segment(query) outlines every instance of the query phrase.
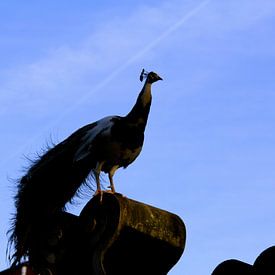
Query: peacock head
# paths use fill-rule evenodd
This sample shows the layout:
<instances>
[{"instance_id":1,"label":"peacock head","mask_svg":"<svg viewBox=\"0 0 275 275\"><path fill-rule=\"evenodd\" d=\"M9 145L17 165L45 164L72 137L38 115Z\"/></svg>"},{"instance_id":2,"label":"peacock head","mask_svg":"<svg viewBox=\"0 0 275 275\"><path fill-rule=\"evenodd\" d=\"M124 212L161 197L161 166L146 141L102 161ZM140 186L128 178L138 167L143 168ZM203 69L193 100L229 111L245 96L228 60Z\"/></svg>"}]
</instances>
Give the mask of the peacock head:
<instances>
[{"instance_id":1,"label":"peacock head","mask_svg":"<svg viewBox=\"0 0 275 275\"><path fill-rule=\"evenodd\" d=\"M140 81L144 81L143 80L145 76L148 84L149 83L151 84L159 80L163 80L159 75L154 72L148 72L143 69L140 76Z\"/></svg>"}]
</instances>

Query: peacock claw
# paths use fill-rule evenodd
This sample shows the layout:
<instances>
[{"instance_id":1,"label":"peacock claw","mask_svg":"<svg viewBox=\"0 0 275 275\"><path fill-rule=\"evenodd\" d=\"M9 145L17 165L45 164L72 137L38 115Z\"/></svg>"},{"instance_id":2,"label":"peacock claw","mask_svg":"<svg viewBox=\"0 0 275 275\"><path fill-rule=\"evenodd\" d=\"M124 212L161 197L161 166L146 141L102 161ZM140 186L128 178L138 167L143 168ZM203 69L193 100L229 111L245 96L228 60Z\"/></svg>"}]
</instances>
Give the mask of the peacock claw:
<instances>
[{"instance_id":1,"label":"peacock claw","mask_svg":"<svg viewBox=\"0 0 275 275\"><path fill-rule=\"evenodd\" d=\"M116 193L111 190L96 190L95 194L93 195L94 197L98 195L100 195L100 203L104 202L103 201L103 194L105 193L109 193L114 194Z\"/></svg>"}]
</instances>

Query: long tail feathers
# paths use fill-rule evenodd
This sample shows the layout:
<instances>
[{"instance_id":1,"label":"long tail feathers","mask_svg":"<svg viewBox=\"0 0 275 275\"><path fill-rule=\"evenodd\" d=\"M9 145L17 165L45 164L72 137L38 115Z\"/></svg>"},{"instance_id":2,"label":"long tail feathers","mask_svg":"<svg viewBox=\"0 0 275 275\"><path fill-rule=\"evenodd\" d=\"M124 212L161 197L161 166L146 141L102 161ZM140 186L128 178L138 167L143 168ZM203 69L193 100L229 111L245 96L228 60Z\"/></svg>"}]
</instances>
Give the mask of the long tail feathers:
<instances>
[{"instance_id":1,"label":"long tail feathers","mask_svg":"<svg viewBox=\"0 0 275 275\"><path fill-rule=\"evenodd\" d=\"M89 160L82 160L80 164L72 162L75 151L74 142L70 141L63 142L50 149L43 155L39 157L37 161L34 161L26 174L18 183L18 191L15 197L15 203L16 213L13 218L11 228L8 233L9 237L9 244L8 249L9 258L14 266L19 264L21 260L30 255L39 240L45 229L52 221L56 215L64 210L66 203L71 201L80 188L78 188L86 182L89 175L93 178L93 160L90 156ZM14 253L11 252L14 247Z\"/></svg>"}]
</instances>

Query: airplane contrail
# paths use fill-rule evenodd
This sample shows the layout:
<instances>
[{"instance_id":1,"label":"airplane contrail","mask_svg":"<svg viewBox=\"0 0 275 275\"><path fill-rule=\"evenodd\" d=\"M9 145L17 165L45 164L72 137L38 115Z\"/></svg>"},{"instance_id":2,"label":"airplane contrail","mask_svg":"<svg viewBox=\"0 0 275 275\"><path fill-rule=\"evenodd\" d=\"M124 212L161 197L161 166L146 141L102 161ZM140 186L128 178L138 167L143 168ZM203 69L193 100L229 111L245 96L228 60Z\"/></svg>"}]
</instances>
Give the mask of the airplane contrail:
<instances>
[{"instance_id":1,"label":"airplane contrail","mask_svg":"<svg viewBox=\"0 0 275 275\"><path fill-rule=\"evenodd\" d=\"M96 92L101 89L119 75L119 74L136 61L150 51L164 40L171 34L177 30L185 23L193 17L212 0L205 0L184 15L175 23L170 26L155 39L148 44L114 71L108 76L103 80L97 84L95 88L78 99L74 105L61 115L53 122L44 127L40 132L31 139L17 150L4 159L5 160L0 161L0 165L4 164L10 159L14 157L20 152L24 151L25 148L31 144L36 140L41 137L44 132L48 129L52 128L53 126L58 124L61 120L74 110L78 108L82 103L86 102L89 97Z\"/></svg>"},{"instance_id":2,"label":"airplane contrail","mask_svg":"<svg viewBox=\"0 0 275 275\"><path fill-rule=\"evenodd\" d=\"M169 35L177 30L186 22L198 13L202 8L208 4L211 0L206 0L201 2L201 3L186 14L162 33L154 40L147 45L136 54L118 68L114 71L94 88L94 89L89 92L84 96L77 102L77 105L80 104L87 99L90 95L103 87L133 63L150 51L155 47L162 41L168 37ZM75 109L75 107L72 108Z\"/></svg>"}]
</instances>

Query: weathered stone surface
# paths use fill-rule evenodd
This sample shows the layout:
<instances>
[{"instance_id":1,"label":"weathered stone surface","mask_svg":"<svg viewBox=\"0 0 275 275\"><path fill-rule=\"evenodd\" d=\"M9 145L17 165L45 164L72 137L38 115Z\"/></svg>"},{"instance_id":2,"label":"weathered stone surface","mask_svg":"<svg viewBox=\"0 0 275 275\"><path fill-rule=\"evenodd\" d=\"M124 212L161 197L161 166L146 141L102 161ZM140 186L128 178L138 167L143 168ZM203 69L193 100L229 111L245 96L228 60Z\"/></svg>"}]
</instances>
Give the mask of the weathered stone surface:
<instances>
[{"instance_id":1,"label":"weathered stone surface","mask_svg":"<svg viewBox=\"0 0 275 275\"><path fill-rule=\"evenodd\" d=\"M104 193L102 202L99 195L90 200L82 211L79 217L68 213L63 213L54 224L54 228L46 228L41 234L41 245L39 244L39 253L33 256L41 265L37 267L28 267L28 274L55 275L114 275L119 274L136 275L151 275L166 274L177 263L183 252L186 239L186 233L184 224L180 218L176 215L149 205L126 198L119 194ZM1 274L5 275L22 274L19 267L12 270L8 270ZM37 273L31 273L34 269Z\"/></svg>"},{"instance_id":2,"label":"weathered stone surface","mask_svg":"<svg viewBox=\"0 0 275 275\"><path fill-rule=\"evenodd\" d=\"M183 252L185 244L186 233L184 224L180 218L174 214L124 197L118 194L114 194L116 195L105 193L101 203L99 195L91 200L82 211L80 218L83 228L86 233L86 249L90 249L90 252L86 253L87 256L92 255L93 261L86 260L90 263L87 268L91 270L91 274L120 274L167 274L170 269L176 264Z\"/></svg>"}]
</instances>

